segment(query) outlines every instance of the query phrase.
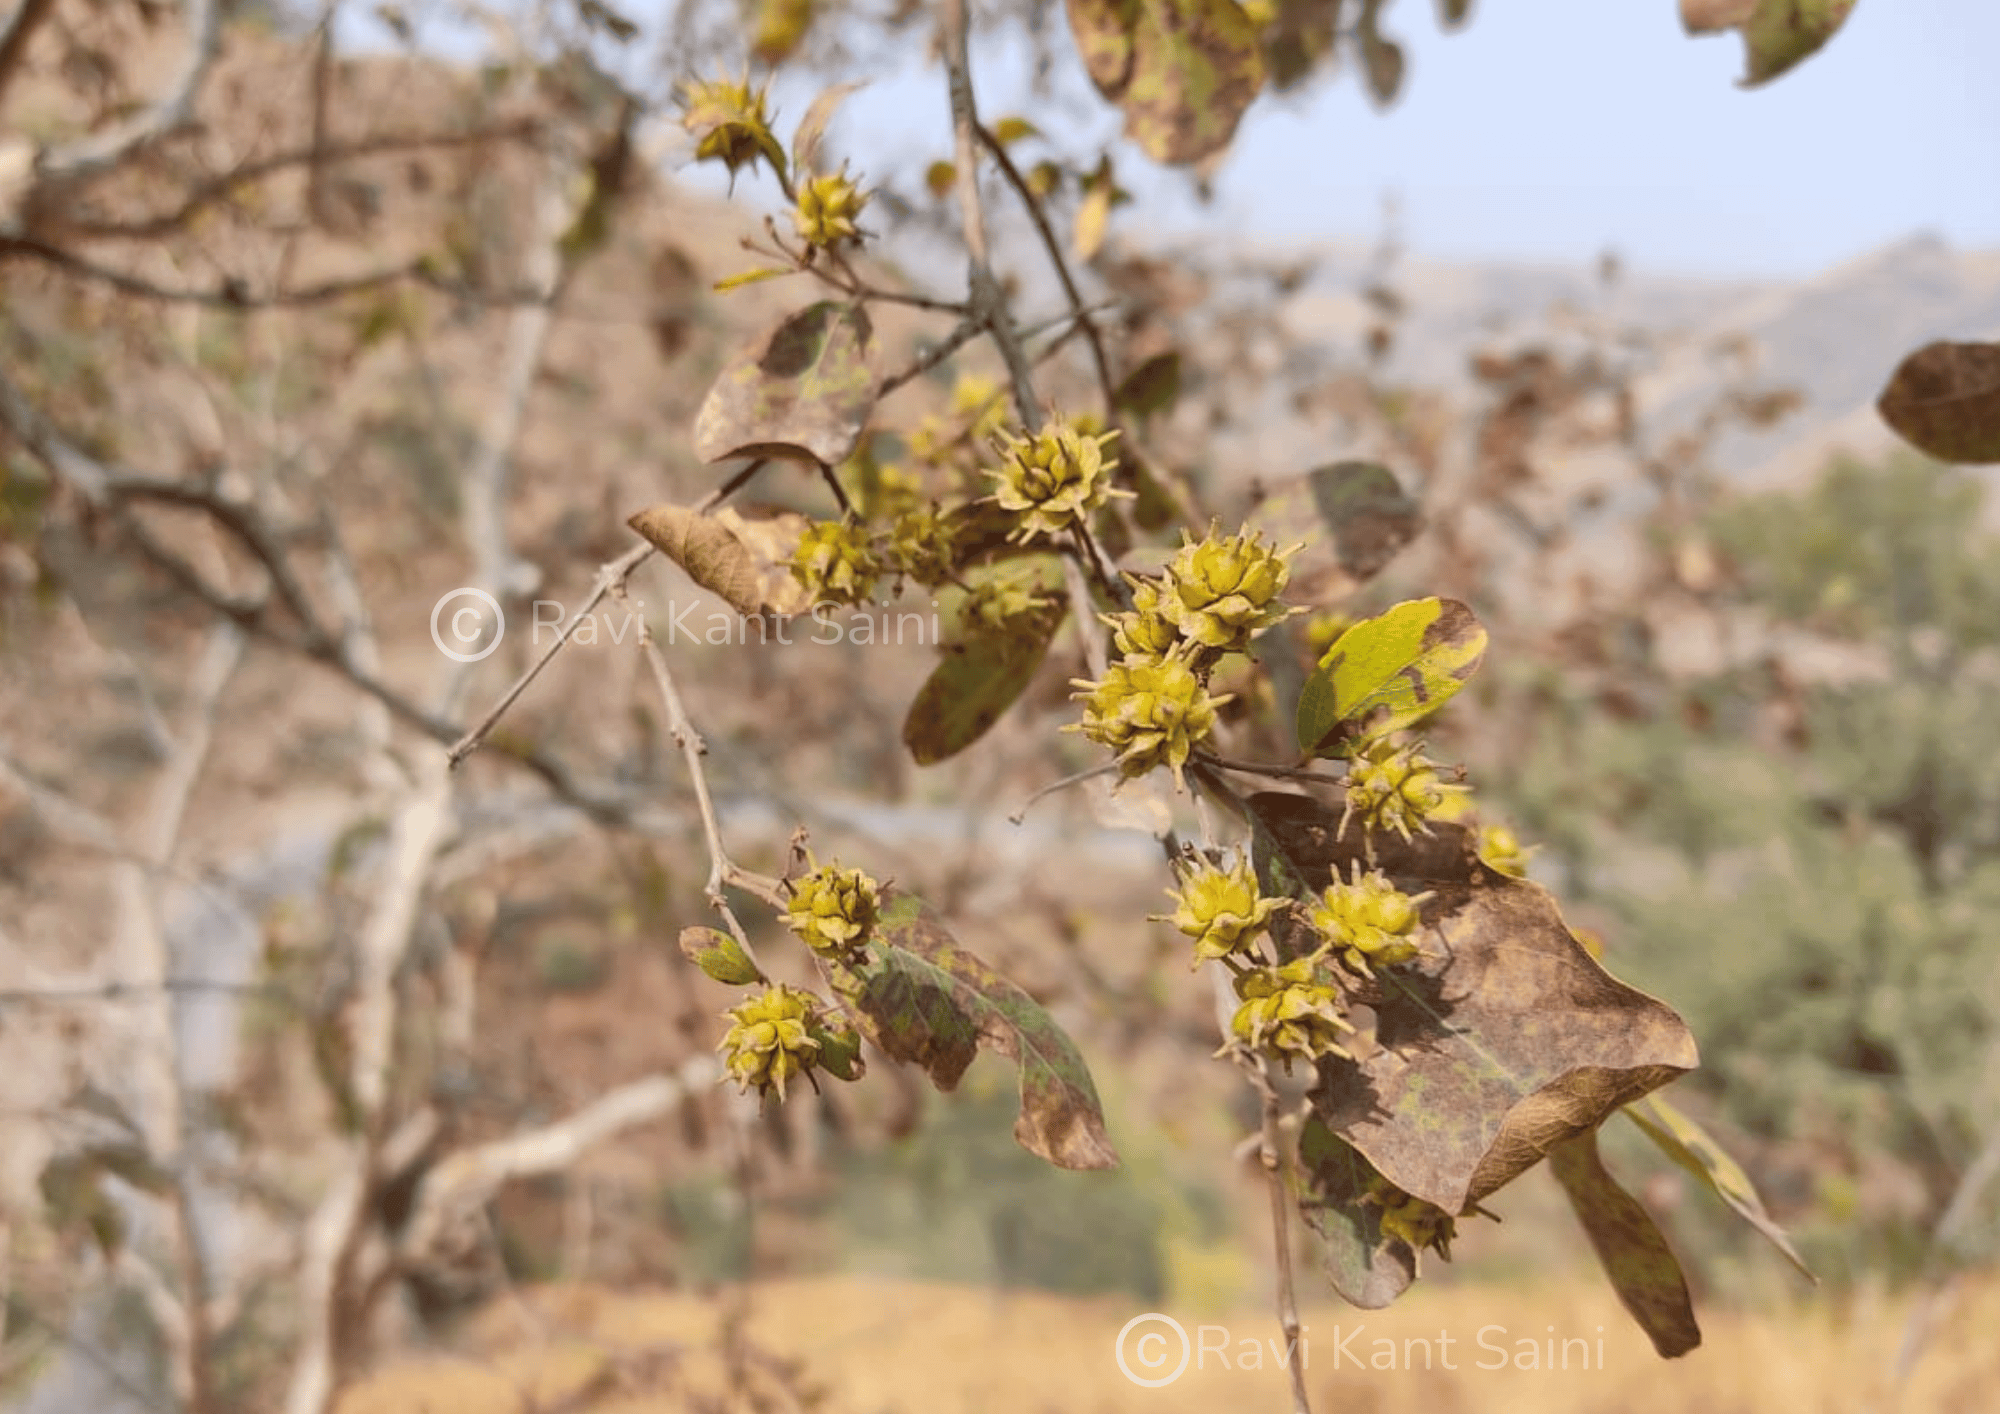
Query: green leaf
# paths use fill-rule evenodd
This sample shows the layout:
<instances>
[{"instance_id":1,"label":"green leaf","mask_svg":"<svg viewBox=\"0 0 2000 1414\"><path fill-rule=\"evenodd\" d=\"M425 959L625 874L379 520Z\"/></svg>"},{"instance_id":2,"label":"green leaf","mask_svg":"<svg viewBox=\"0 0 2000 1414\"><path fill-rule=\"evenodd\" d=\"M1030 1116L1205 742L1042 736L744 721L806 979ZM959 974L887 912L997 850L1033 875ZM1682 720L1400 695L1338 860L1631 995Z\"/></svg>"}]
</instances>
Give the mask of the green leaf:
<instances>
[{"instance_id":1,"label":"green leaf","mask_svg":"<svg viewBox=\"0 0 2000 1414\"><path fill-rule=\"evenodd\" d=\"M1332 1057L1322 1062L1311 1104L1322 1120L1400 1189L1459 1215L1539 1162L1554 1144L1600 1125L1611 1112L1690 1070L1699 1062L1692 1037L1673 1009L1609 976L1574 940L1551 895L1537 884L1496 874L1477 861L1475 836L1462 826L1432 821L1432 837L1341 831L1339 814L1309 797L1262 791L1247 799L1258 873L1309 897L1371 862L1407 895L1423 894L1420 960L1351 983L1353 994L1375 1012L1373 1043L1358 1061ZM1286 955L1308 950L1318 937L1296 910L1273 926L1274 942Z\"/></svg>"},{"instance_id":2,"label":"green leaf","mask_svg":"<svg viewBox=\"0 0 2000 1414\"><path fill-rule=\"evenodd\" d=\"M960 753L987 733L1031 684L1066 613L1066 599L1059 590L1050 592L1050 603L1038 611L1010 617L1005 632L956 621L941 647L943 657L919 691L906 716L902 738L915 763L928 766Z\"/></svg>"},{"instance_id":3,"label":"green leaf","mask_svg":"<svg viewBox=\"0 0 2000 1414\"><path fill-rule=\"evenodd\" d=\"M918 897L885 887L878 924L867 943L865 962L831 965L833 986L854 1010L858 1024L871 1041L892 1059L918 1064L942 1092L954 1089L981 1046L1015 1061L1020 1075L1020 1110L1013 1132L1024 1148L1058 1166L1071 1169L1111 1169L1119 1162L1106 1134L1100 1103L1087 1068L1072 1042L1036 1001L959 944Z\"/></svg>"},{"instance_id":4,"label":"green leaf","mask_svg":"<svg viewBox=\"0 0 2000 1414\"><path fill-rule=\"evenodd\" d=\"M1456 694L1482 663L1488 635L1469 608L1460 602L1436 597L1405 602L1351 627L1329 648L1305 683L1295 716L1300 749L1315 755L1345 756L1369 741L1416 724Z\"/></svg>"},{"instance_id":5,"label":"green leaf","mask_svg":"<svg viewBox=\"0 0 2000 1414\"><path fill-rule=\"evenodd\" d=\"M1758 86L1783 74L1824 46L1846 20L1856 0L1761 0L1742 27L1746 50L1745 86Z\"/></svg>"},{"instance_id":6,"label":"green leaf","mask_svg":"<svg viewBox=\"0 0 2000 1414\"><path fill-rule=\"evenodd\" d=\"M827 1025L823 1020L810 1029L809 1034L820 1045L815 1059L817 1068L847 1082L859 1081L865 1073L866 1065L861 1053L861 1034L846 1024Z\"/></svg>"},{"instance_id":7,"label":"green leaf","mask_svg":"<svg viewBox=\"0 0 2000 1414\"><path fill-rule=\"evenodd\" d=\"M1365 1158L1310 1113L1299 1131L1300 1190L1298 1200L1301 1218L1324 1241L1324 1269L1333 1288L1343 1299L1363 1310L1386 1308L1415 1281L1418 1259L1407 1243L1384 1235L1380 1229L1381 1204L1360 1202L1374 1172Z\"/></svg>"},{"instance_id":8,"label":"green leaf","mask_svg":"<svg viewBox=\"0 0 2000 1414\"><path fill-rule=\"evenodd\" d=\"M1912 446L1941 461L1960 464L2000 464L2000 343L1955 343L1939 341L1907 355L1895 371L1876 405L1883 420Z\"/></svg>"},{"instance_id":9,"label":"green leaf","mask_svg":"<svg viewBox=\"0 0 2000 1414\"><path fill-rule=\"evenodd\" d=\"M712 979L725 985L744 986L763 980L763 976L735 938L710 927L690 926L682 930L677 943L682 953Z\"/></svg>"},{"instance_id":10,"label":"green leaf","mask_svg":"<svg viewBox=\"0 0 2000 1414\"><path fill-rule=\"evenodd\" d=\"M1144 360L1121 381L1114 394L1114 404L1138 417L1147 417L1170 409L1179 396L1181 386L1182 360L1178 350L1168 350Z\"/></svg>"},{"instance_id":11,"label":"green leaf","mask_svg":"<svg viewBox=\"0 0 2000 1414\"><path fill-rule=\"evenodd\" d=\"M760 456L804 457L827 465L838 465L852 452L874 406L879 379L872 325L865 308L826 300L784 318L721 369L699 412L694 429L694 451L705 462Z\"/></svg>"},{"instance_id":12,"label":"green leaf","mask_svg":"<svg viewBox=\"0 0 2000 1414\"><path fill-rule=\"evenodd\" d=\"M1568 1197L1620 1299L1664 1358L1674 1358L1698 1347L1701 1340L1681 1266L1654 1221L1639 1202L1622 1188L1601 1162L1594 1129L1555 1146L1550 1153L1551 1169Z\"/></svg>"},{"instance_id":13,"label":"green leaf","mask_svg":"<svg viewBox=\"0 0 2000 1414\"><path fill-rule=\"evenodd\" d=\"M1677 1164L1697 1179L1734 1212L1772 1243L1804 1277L1818 1285L1816 1278L1781 1227L1771 1219L1748 1174L1703 1128L1657 1093L1625 1107L1623 1113Z\"/></svg>"},{"instance_id":14,"label":"green leaf","mask_svg":"<svg viewBox=\"0 0 2000 1414\"><path fill-rule=\"evenodd\" d=\"M1066 0L1070 27L1091 78L1102 95L1124 108L1127 134L1155 161L1170 164L1192 164L1227 146L1265 77L1259 34L1247 13L1235 0Z\"/></svg>"}]
</instances>

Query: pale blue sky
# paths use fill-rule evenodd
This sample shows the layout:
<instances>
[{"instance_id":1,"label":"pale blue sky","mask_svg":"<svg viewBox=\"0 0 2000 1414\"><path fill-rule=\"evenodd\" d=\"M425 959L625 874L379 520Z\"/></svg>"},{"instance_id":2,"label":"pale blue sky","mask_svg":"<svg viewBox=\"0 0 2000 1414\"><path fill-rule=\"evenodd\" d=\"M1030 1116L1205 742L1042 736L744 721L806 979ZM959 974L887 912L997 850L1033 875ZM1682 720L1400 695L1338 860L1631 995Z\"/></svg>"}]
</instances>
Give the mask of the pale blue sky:
<instances>
[{"instance_id":1,"label":"pale blue sky","mask_svg":"<svg viewBox=\"0 0 2000 1414\"><path fill-rule=\"evenodd\" d=\"M1680 29L1676 0L1476 0L1472 23L1454 34L1440 32L1432 0L1395 0L1383 26L1403 42L1411 62L1402 100L1385 114L1372 110L1351 73L1301 98L1261 98L1246 118L1207 211L1198 210L1179 184L1153 179L1135 148L1119 147L1121 179L1142 192L1157 227L1357 241L1378 233L1385 194L1398 197L1407 246L1415 255L1587 262L1609 247L1646 272L1798 278L1917 231L1933 231L1960 248L2000 249L2000 87L1991 70L2000 49L2000 0L1863 0L1827 49L1764 89L1741 89L1742 43L1733 33L1690 40ZM927 160L947 154L942 75L906 56L897 69L868 75L873 85L850 102L827 145L867 176L901 175L910 188ZM1029 99L1021 53L1012 48L975 63L987 115L1024 111L1083 151L1083 140L1115 135L1117 115L1099 100L1054 106ZM811 96L784 77L774 89L784 133ZM682 179L720 189L718 173L686 169ZM659 14L672 0L633 0L634 15ZM1079 67L1057 89L1085 92Z\"/></svg>"}]
</instances>

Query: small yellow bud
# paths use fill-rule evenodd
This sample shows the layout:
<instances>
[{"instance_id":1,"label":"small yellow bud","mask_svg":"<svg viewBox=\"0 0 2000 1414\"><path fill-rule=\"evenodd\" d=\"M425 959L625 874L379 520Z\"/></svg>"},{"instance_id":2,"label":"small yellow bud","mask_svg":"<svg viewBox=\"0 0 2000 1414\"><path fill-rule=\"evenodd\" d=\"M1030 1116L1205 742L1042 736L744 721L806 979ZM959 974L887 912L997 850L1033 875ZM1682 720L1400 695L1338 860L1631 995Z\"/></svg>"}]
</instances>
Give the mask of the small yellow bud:
<instances>
[{"instance_id":1,"label":"small yellow bud","mask_svg":"<svg viewBox=\"0 0 2000 1414\"><path fill-rule=\"evenodd\" d=\"M868 199L847 176L844 169L838 173L804 178L799 184L797 202L793 218L798 235L811 246L825 248L860 240L856 221Z\"/></svg>"},{"instance_id":2,"label":"small yellow bud","mask_svg":"<svg viewBox=\"0 0 2000 1414\"><path fill-rule=\"evenodd\" d=\"M1414 831L1430 834L1427 822L1467 793L1466 787L1443 782L1435 763L1422 755L1416 744L1399 748L1380 740L1350 764L1347 775L1347 800L1340 831L1344 837L1348 820L1358 819L1365 830L1393 829L1407 841Z\"/></svg>"},{"instance_id":3,"label":"small yellow bud","mask_svg":"<svg viewBox=\"0 0 2000 1414\"><path fill-rule=\"evenodd\" d=\"M1341 1014L1339 991L1320 976L1318 955L1275 966L1260 967L1236 977L1234 986L1241 1003L1230 1022L1234 1040L1283 1062L1288 1074L1295 1058L1315 1061L1326 1054L1349 1055L1339 1042L1354 1029Z\"/></svg>"}]
</instances>

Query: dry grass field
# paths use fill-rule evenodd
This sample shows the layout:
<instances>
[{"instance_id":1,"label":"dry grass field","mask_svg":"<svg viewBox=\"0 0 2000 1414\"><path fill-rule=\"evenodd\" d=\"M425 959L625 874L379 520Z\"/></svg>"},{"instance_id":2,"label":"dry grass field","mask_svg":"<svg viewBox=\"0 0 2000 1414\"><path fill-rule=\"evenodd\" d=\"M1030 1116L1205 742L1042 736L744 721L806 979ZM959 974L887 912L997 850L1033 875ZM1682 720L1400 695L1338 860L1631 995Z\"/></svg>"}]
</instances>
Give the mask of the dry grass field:
<instances>
[{"instance_id":1,"label":"dry grass field","mask_svg":"<svg viewBox=\"0 0 2000 1414\"><path fill-rule=\"evenodd\" d=\"M1912 1305L1901 1297L1806 1301L1777 1316L1708 1310L1704 1347L1675 1362L1659 1361L1601 1282L1560 1286L1419 1288L1390 1311L1367 1313L1320 1303L1304 1310L1309 1387L1317 1410L1344 1414L1962 1414L2000 1409L2000 1280L1966 1283L1938 1317L1924 1354L1900 1386L1891 1377ZM1200 1351L1177 1380L1158 1388L1139 1388L1120 1374L1113 1347L1136 1305L915 1283L832 1278L762 1284L751 1294L747 1331L764 1352L798 1360L822 1410L851 1414L1194 1414L1287 1409L1286 1379L1267 1346L1276 1325L1262 1309L1181 1319ZM722 1303L683 1294L614 1293L588 1288L538 1288L496 1303L468 1328L457 1355L385 1368L348 1392L339 1414L649 1414L740 1407L715 1400L724 1380L715 1342ZM1170 1371L1181 1347L1163 1324L1133 1330L1126 1345L1134 1374L1150 1375L1140 1356L1166 1352ZM1135 1347L1147 1329L1165 1334L1166 1346ZM1245 1359L1244 1340L1262 1345L1258 1362ZM1552 1333L1557 1367L1547 1368Z\"/></svg>"}]
</instances>

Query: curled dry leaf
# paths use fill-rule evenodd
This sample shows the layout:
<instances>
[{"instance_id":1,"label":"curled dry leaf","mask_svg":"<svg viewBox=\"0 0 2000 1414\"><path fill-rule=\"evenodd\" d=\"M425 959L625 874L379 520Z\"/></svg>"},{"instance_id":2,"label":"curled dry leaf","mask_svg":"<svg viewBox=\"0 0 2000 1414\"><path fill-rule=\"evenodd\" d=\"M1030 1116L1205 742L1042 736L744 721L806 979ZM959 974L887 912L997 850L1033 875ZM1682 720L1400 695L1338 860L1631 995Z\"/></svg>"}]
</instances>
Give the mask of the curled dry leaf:
<instances>
[{"instance_id":1,"label":"curled dry leaf","mask_svg":"<svg viewBox=\"0 0 2000 1414\"><path fill-rule=\"evenodd\" d=\"M723 598L737 612L747 617L763 614L794 615L810 607L806 591L790 573L789 561L807 525L804 517L789 512L751 522L727 506L707 515L676 504L662 504L632 515L627 524L681 567L696 583Z\"/></svg>"},{"instance_id":2,"label":"curled dry leaf","mask_svg":"<svg viewBox=\"0 0 2000 1414\"><path fill-rule=\"evenodd\" d=\"M832 466L844 461L854 449L872 411L879 382L878 352L867 310L844 302L824 301L785 317L722 368L698 413L694 434L694 450L706 463L753 456L804 458Z\"/></svg>"},{"instance_id":3,"label":"curled dry leaf","mask_svg":"<svg viewBox=\"0 0 2000 1414\"><path fill-rule=\"evenodd\" d=\"M1877 408L1884 421L1910 444L1941 461L1963 464L2000 463L2000 343L1959 343L1939 341L1913 352L1901 362L1878 400Z\"/></svg>"},{"instance_id":4,"label":"curled dry leaf","mask_svg":"<svg viewBox=\"0 0 2000 1414\"><path fill-rule=\"evenodd\" d=\"M792 164L794 173L803 175L815 170L818 152L834 113L847 98L866 85L866 81L849 81L828 86L815 98L794 133L792 148Z\"/></svg>"},{"instance_id":5,"label":"curled dry leaf","mask_svg":"<svg viewBox=\"0 0 2000 1414\"><path fill-rule=\"evenodd\" d=\"M1474 838L1464 827L1433 821L1432 836L1365 835L1353 824L1342 838L1338 813L1305 796L1266 792L1249 796L1255 864L1266 890L1308 898L1355 867L1379 867L1403 892L1433 894L1423 906L1422 956L1416 963L1377 972L1368 1000L1376 1013L1375 1045L1360 1062L1332 1056L1322 1061L1312 1106L1330 1130L1352 1145L1396 1186L1453 1214L1461 1214L1539 1162L1555 1144L1600 1125L1608 1114L1694 1068L1699 1059L1691 1033L1673 1009L1611 977L1576 943L1546 889L1497 874L1478 863Z\"/></svg>"}]
</instances>

